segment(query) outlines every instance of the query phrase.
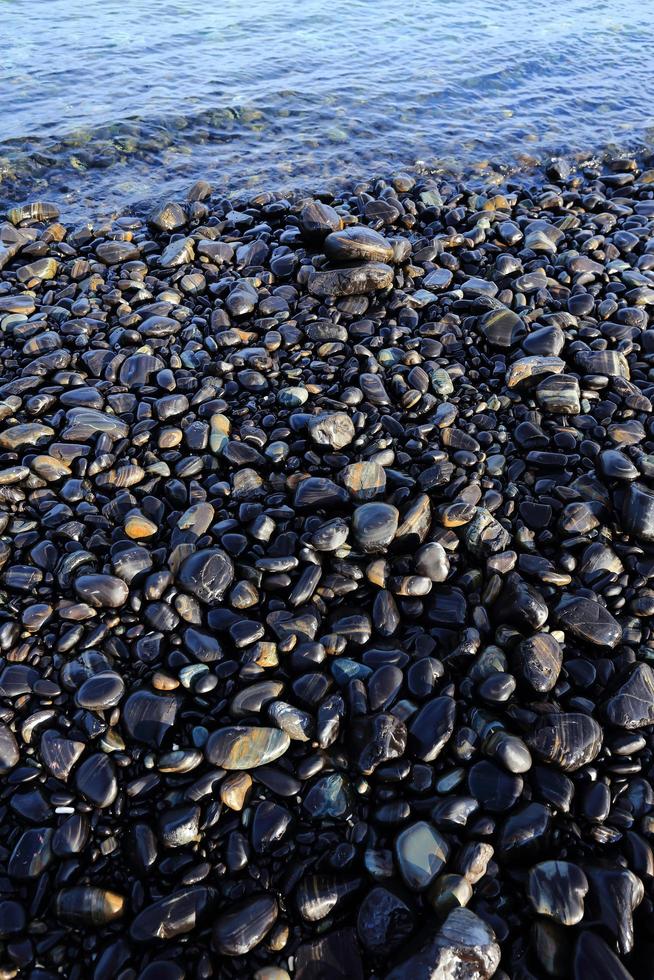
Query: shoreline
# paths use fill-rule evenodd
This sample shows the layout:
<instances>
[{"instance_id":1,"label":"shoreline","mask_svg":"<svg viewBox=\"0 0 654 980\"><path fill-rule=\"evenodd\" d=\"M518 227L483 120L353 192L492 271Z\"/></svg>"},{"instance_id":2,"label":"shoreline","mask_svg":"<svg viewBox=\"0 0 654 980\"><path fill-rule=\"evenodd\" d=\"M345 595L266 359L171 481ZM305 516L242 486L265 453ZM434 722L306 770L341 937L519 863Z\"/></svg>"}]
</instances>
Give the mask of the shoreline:
<instances>
[{"instance_id":1,"label":"shoreline","mask_svg":"<svg viewBox=\"0 0 654 980\"><path fill-rule=\"evenodd\" d=\"M312 980L318 962L332 976L402 980L455 968L462 977L613 975L640 980L651 948L654 710L654 432L651 421L654 392L654 171L651 156L588 161L579 172L551 161L541 180L504 176L501 185L406 173L292 201L268 194L226 201L199 180L186 197L95 227L66 227L65 214L43 202L17 207L0 229L0 771L6 780L0 968L8 978L33 967L72 977L83 956L96 973L179 980L187 975Z\"/></svg>"},{"instance_id":2,"label":"shoreline","mask_svg":"<svg viewBox=\"0 0 654 980\"><path fill-rule=\"evenodd\" d=\"M477 156L456 167L452 156L400 162L386 168L374 167L362 157L359 175L351 171L338 177L315 173L303 179L296 175L291 182L286 182L278 175L276 181L260 175L250 189L211 180L208 174L173 175L163 164L151 163L147 170L159 176L149 195L118 201L111 207L94 205L88 199L76 200L74 186L67 193L70 200L64 200L61 187L53 194L33 176L20 180L0 179L0 217L10 209L31 199L49 200L59 208L61 215L77 224L88 221L98 224L130 214L143 218L154 208L170 198L182 201L196 181L208 179L213 194L238 206L245 206L262 195L270 194L276 199L286 199L293 203L304 198L338 197L350 193L353 187L382 180L391 182L394 174L405 173L416 179L428 178L462 184L464 188L481 189L490 184L546 182L548 169L555 161L570 172L582 172L585 167L608 167L612 160L631 159L638 161L643 167L652 165L654 154L653 142L643 136L620 143L612 141L576 151L564 146L541 147L531 154L526 143L523 152L516 150L503 156ZM115 172L98 167L87 170L87 193L95 199L93 182L102 183L102 174ZM60 182L66 180L66 171L60 171ZM44 166L43 173L56 168ZM76 181L73 170L68 176ZM33 186L40 187L35 194Z\"/></svg>"}]
</instances>

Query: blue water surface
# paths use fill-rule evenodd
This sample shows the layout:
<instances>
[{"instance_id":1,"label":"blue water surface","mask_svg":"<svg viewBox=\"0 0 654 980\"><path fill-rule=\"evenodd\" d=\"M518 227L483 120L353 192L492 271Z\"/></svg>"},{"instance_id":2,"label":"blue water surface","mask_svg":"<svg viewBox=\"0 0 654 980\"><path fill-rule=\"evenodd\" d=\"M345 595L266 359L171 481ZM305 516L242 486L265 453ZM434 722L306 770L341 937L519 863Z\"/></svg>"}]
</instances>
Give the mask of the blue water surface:
<instances>
[{"instance_id":1,"label":"blue water surface","mask_svg":"<svg viewBox=\"0 0 654 980\"><path fill-rule=\"evenodd\" d=\"M654 59L651 42L654 6L645 0L558 0L536 4L523 0L265 0L205 2L198 0L0 0L0 205L42 195L64 204L68 213L111 212L145 199L180 194L199 176L228 193L320 187L333 182L419 166L467 169L490 159L512 164L554 153L592 151L613 144L632 148L651 143L654 124Z\"/></svg>"}]
</instances>

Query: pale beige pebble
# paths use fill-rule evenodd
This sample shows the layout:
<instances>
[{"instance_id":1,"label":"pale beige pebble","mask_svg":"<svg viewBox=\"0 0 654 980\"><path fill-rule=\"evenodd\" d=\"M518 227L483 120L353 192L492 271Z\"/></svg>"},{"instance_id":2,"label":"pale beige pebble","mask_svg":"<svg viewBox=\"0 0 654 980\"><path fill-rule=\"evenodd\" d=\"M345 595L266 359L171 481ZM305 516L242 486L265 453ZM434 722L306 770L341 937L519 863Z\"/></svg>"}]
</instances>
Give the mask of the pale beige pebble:
<instances>
[{"instance_id":1,"label":"pale beige pebble","mask_svg":"<svg viewBox=\"0 0 654 980\"><path fill-rule=\"evenodd\" d=\"M212 452L217 453L221 450L223 446L228 440L229 435L231 431L231 421L223 414L217 413L211 416L210 423L210 433L209 444Z\"/></svg>"},{"instance_id":2,"label":"pale beige pebble","mask_svg":"<svg viewBox=\"0 0 654 980\"><path fill-rule=\"evenodd\" d=\"M511 364L506 374L507 387L512 388L529 379L549 374L561 374L565 369L565 363L560 357L534 355L523 357Z\"/></svg>"},{"instance_id":3,"label":"pale beige pebble","mask_svg":"<svg viewBox=\"0 0 654 980\"><path fill-rule=\"evenodd\" d=\"M235 811L241 811L253 783L252 777L246 772L236 772L226 777L220 784L220 796L221 800L226 806Z\"/></svg>"},{"instance_id":4,"label":"pale beige pebble","mask_svg":"<svg viewBox=\"0 0 654 980\"><path fill-rule=\"evenodd\" d=\"M153 674L151 684L156 690L165 691L173 690L179 687L180 683L178 679L167 674L161 671L157 671Z\"/></svg>"},{"instance_id":5,"label":"pale beige pebble","mask_svg":"<svg viewBox=\"0 0 654 980\"><path fill-rule=\"evenodd\" d=\"M127 515L124 526L124 530L128 537L135 540L151 537L159 532L159 528L156 524L141 513L137 511Z\"/></svg>"}]
</instances>

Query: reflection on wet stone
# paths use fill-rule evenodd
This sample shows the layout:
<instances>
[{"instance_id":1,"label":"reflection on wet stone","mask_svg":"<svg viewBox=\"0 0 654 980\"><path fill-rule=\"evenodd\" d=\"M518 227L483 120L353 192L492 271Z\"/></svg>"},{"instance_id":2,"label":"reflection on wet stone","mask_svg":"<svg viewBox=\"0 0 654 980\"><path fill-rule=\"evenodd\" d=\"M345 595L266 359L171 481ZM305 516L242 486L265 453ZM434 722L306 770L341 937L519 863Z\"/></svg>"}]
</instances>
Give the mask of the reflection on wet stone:
<instances>
[{"instance_id":1,"label":"reflection on wet stone","mask_svg":"<svg viewBox=\"0 0 654 980\"><path fill-rule=\"evenodd\" d=\"M87 961L97 977L253 976L258 980L385 977L583 976L583 966L628 980L646 949L654 863L652 824L654 446L652 357L653 179L636 158L550 164L544 181L482 171L467 184L450 175L402 174L296 198L268 192L231 202L205 184L94 228L72 223L44 198L10 210L0 224L0 767L3 789L0 973L81 976Z\"/></svg>"}]
</instances>

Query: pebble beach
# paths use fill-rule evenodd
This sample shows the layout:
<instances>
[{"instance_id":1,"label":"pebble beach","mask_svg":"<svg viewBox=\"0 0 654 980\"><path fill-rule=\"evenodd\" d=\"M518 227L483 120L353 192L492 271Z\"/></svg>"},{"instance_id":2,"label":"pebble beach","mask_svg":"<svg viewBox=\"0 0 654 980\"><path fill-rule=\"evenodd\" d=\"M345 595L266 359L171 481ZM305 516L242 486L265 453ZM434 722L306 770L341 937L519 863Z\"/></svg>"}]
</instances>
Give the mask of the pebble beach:
<instances>
[{"instance_id":1,"label":"pebble beach","mask_svg":"<svg viewBox=\"0 0 654 980\"><path fill-rule=\"evenodd\" d=\"M652 939L654 652L650 622L654 609L654 340L648 319L654 299L654 168L629 156L575 167L553 160L537 182L473 193L461 182L405 174L294 202L268 193L242 203L215 199L201 180L180 200L94 228L69 229L53 204L37 201L10 209L0 228L0 593L0 770L2 774L0 976L181 980L186 977L319 978L646 978Z\"/></svg>"},{"instance_id":2,"label":"pebble beach","mask_svg":"<svg viewBox=\"0 0 654 980\"><path fill-rule=\"evenodd\" d=\"M391 2L253 0L247 15L231 0L212 10L197 0L142 1L128 13L114 0L53 0L37 19L28 0L5 0L0 123L0 980L652 980L654 931L654 140L646 5L575 0L538 9L513 0L428 0L418 11Z\"/></svg>"}]
</instances>

